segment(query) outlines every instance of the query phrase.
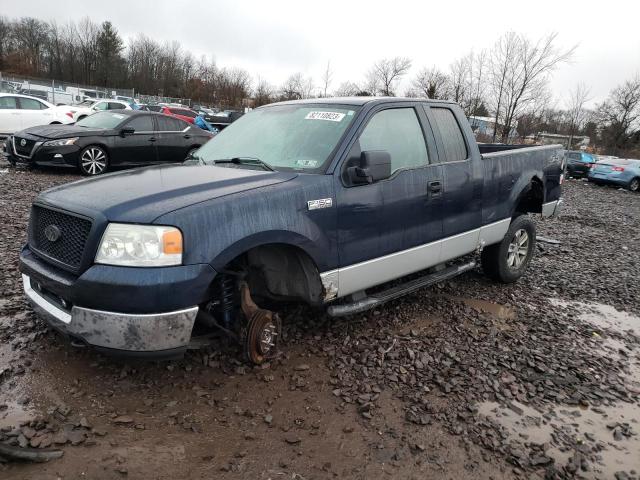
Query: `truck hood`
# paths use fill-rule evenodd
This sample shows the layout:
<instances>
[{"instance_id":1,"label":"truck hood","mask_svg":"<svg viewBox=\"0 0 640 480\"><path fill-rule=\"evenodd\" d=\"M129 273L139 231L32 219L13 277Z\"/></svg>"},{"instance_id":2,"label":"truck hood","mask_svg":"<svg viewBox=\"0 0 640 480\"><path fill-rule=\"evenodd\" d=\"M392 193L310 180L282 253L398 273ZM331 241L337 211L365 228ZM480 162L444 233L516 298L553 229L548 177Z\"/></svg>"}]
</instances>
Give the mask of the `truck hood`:
<instances>
[{"instance_id":1,"label":"truck hood","mask_svg":"<svg viewBox=\"0 0 640 480\"><path fill-rule=\"evenodd\" d=\"M16 136L25 136L25 134L46 139L59 139L73 137L81 137L101 135L111 135L116 134L114 130L95 128L89 128L72 125L45 125L27 128L16 134Z\"/></svg>"},{"instance_id":2,"label":"truck hood","mask_svg":"<svg viewBox=\"0 0 640 480\"><path fill-rule=\"evenodd\" d=\"M40 203L104 220L137 223L151 223L158 217L169 212L204 201L288 181L296 177L296 173L259 171L245 169L203 165L172 164L172 165L155 166L109 174L99 177L79 181L53 188L40 194L36 201Z\"/></svg>"}]
</instances>

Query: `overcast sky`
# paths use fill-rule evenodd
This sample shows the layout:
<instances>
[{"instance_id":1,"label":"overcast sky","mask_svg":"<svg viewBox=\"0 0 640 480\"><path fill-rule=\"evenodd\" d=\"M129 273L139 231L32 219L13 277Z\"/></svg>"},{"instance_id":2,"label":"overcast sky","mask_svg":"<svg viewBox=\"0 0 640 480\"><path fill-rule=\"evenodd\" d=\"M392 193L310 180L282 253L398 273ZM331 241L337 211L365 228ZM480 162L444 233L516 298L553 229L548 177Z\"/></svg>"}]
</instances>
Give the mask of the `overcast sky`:
<instances>
[{"instance_id":1,"label":"overcast sky","mask_svg":"<svg viewBox=\"0 0 640 480\"><path fill-rule=\"evenodd\" d=\"M473 50L477 51L491 46L502 33L511 30L528 35L533 39L555 31L559 33L558 46L568 49L574 45L578 46L572 62L559 68L554 74L552 88L559 107L577 82L584 82L591 88L592 102L603 100L611 88L640 72L640 0L573 1L565 0L536 0L528 2L509 0L469 1L366 1L332 0L314 1L244 0L240 1L128 0L32 0L17 2L2 0L1 14L11 17L32 16L62 23L87 16L97 23L110 19L125 39L143 33L157 40L176 40L198 58L203 54L214 58L219 66L239 66L248 70L254 78L258 75L277 85L291 74L299 71L315 80L318 85L327 61L331 61L334 77L331 87L335 88L344 80L360 81L373 62L382 57L407 56L414 61L410 76L424 66L436 66L445 70L453 60Z\"/></svg>"}]
</instances>

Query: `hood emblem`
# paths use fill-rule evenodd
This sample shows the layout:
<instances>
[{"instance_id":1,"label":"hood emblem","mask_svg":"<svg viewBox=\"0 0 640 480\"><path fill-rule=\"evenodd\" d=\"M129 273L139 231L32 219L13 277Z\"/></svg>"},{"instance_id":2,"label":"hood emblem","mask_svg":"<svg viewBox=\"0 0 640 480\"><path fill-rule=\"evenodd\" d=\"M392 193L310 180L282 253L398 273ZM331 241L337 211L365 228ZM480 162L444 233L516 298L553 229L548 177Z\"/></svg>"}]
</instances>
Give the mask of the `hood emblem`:
<instances>
[{"instance_id":1,"label":"hood emblem","mask_svg":"<svg viewBox=\"0 0 640 480\"><path fill-rule=\"evenodd\" d=\"M20 144L20 145L24 147L25 146L26 146L27 141L25 140L27 139L21 139Z\"/></svg>"},{"instance_id":2,"label":"hood emblem","mask_svg":"<svg viewBox=\"0 0 640 480\"><path fill-rule=\"evenodd\" d=\"M52 243L57 241L61 236L61 232L57 225L48 225L44 230L44 234L47 240Z\"/></svg>"}]
</instances>

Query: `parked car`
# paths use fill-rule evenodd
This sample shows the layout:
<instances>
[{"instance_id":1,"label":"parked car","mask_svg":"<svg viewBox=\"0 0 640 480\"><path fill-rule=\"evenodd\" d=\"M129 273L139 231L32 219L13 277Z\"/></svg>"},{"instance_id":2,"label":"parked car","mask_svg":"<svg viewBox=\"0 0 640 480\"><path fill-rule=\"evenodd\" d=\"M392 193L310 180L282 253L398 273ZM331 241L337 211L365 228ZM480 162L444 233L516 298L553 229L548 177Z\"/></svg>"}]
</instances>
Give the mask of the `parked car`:
<instances>
[{"instance_id":1,"label":"parked car","mask_svg":"<svg viewBox=\"0 0 640 480\"><path fill-rule=\"evenodd\" d=\"M598 163L594 164L588 175L588 180L598 185L608 184L623 187L635 192L640 191L640 160L632 159L628 159L610 158L612 159L599 161Z\"/></svg>"},{"instance_id":2,"label":"parked car","mask_svg":"<svg viewBox=\"0 0 640 480\"><path fill-rule=\"evenodd\" d=\"M597 162L596 156L582 151L569 151L565 154L567 161L567 175L576 178L586 177L588 175L590 168Z\"/></svg>"},{"instance_id":3,"label":"parked car","mask_svg":"<svg viewBox=\"0 0 640 480\"><path fill-rule=\"evenodd\" d=\"M17 133L8 140L8 160L14 164L78 168L83 175L91 176L103 174L111 167L120 166L140 166L161 163L182 162L194 151L212 138L211 134L180 120L156 113L132 110L104 111L87 117L72 125L32 127Z\"/></svg>"},{"instance_id":4,"label":"parked car","mask_svg":"<svg viewBox=\"0 0 640 480\"><path fill-rule=\"evenodd\" d=\"M37 125L58 124L68 124L74 121L69 108L65 106L58 107L44 100L30 96L7 93L0 93L0 137L5 137L10 135L17 131Z\"/></svg>"},{"instance_id":5,"label":"parked car","mask_svg":"<svg viewBox=\"0 0 640 480\"><path fill-rule=\"evenodd\" d=\"M198 113L188 108L180 107L165 106L161 109L161 113L172 116L193 124Z\"/></svg>"},{"instance_id":6,"label":"parked car","mask_svg":"<svg viewBox=\"0 0 640 480\"><path fill-rule=\"evenodd\" d=\"M535 251L536 225L528 214L557 215L561 207L561 185L564 168L563 146L554 145L494 151L492 144L479 149L461 108L452 102L415 99L353 97L286 102L254 109L208 142L185 164L149 167L59 186L38 195L31 210L28 242L19 255L26 297L36 312L77 343L92 345L106 352L155 357L181 356L188 348L206 344L197 332L209 335L217 328L241 344L250 362L261 363L275 354L282 327L277 313L257 306L256 302L300 301L326 308L331 316L354 314L477 267L474 252L483 251L480 258L485 274L501 282L514 282L524 275Z\"/></svg>"},{"instance_id":7,"label":"parked car","mask_svg":"<svg viewBox=\"0 0 640 480\"><path fill-rule=\"evenodd\" d=\"M132 109L129 103L120 100L106 99L99 100L95 99L89 99L70 107L72 112L74 121L78 121L88 116L100 111L111 110L130 110Z\"/></svg>"},{"instance_id":8,"label":"parked car","mask_svg":"<svg viewBox=\"0 0 640 480\"><path fill-rule=\"evenodd\" d=\"M159 113L161 112L163 107L162 105L157 105L147 105L147 109L150 111L156 112Z\"/></svg>"}]
</instances>

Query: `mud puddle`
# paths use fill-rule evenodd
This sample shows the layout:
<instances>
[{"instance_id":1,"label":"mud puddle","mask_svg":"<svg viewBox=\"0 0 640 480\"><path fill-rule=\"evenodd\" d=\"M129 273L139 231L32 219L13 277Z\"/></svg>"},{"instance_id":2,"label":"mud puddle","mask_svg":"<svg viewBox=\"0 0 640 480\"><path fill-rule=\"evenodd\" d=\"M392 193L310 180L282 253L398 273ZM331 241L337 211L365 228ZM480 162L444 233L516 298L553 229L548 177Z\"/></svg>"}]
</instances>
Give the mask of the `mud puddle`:
<instances>
[{"instance_id":1,"label":"mud puddle","mask_svg":"<svg viewBox=\"0 0 640 480\"><path fill-rule=\"evenodd\" d=\"M558 466L569 464L581 445L589 445L592 451L598 452L586 468L578 473L585 478L614 478L616 472L640 471L640 403L637 398L640 393L640 355L637 344L640 333L640 319L634 316L603 304L591 304L553 299L551 304L566 310L580 321L593 328L592 336L586 344L600 355L615 358L626 365L624 374L618 374L624 385L635 400L631 403L605 401L601 405L585 407L565 406L547 406L539 410L515 401L506 406L493 402L478 403L479 414L497 423L507 435L508 441L523 445L535 444L543 447L544 454L534 461L554 463ZM579 461L576 469L582 468ZM576 448L566 446L575 444Z\"/></svg>"},{"instance_id":2,"label":"mud puddle","mask_svg":"<svg viewBox=\"0 0 640 480\"><path fill-rule=\"evenodd\" d=\"M516 318L516 314L515 310L503 305L486 300L464 297L460 297L448 295L444 295L444 297L454 301L462 302L467 306L482 313L488 314L500 320L511 320Z\"/></svg>"},{"instance_id":3,"label":"mud puddle","mask_svg":"<svg viewBox=\"0 0 640 480\"><path fill-rule=\"evenodd\" d=\"M543 453L557 465L565 465L574 452L566 447L560 446L560 438L571 439L577 445L588 443L597 445L601 453L590 466L590 471L582 471L581 475L586 478L614 478L615 472L636 470L640 469L640 459L638 455L640 451L640 425L638 421L640 417L640 406L636 404L620 404L613 406L590 408L558 408L541 411L513 401L514 410L505 408L494 402L485 402L478 405L480 414L498 423L508 435L509 441L525 444L530 443L547 446Z\"/></svg>"}]
</instances>

